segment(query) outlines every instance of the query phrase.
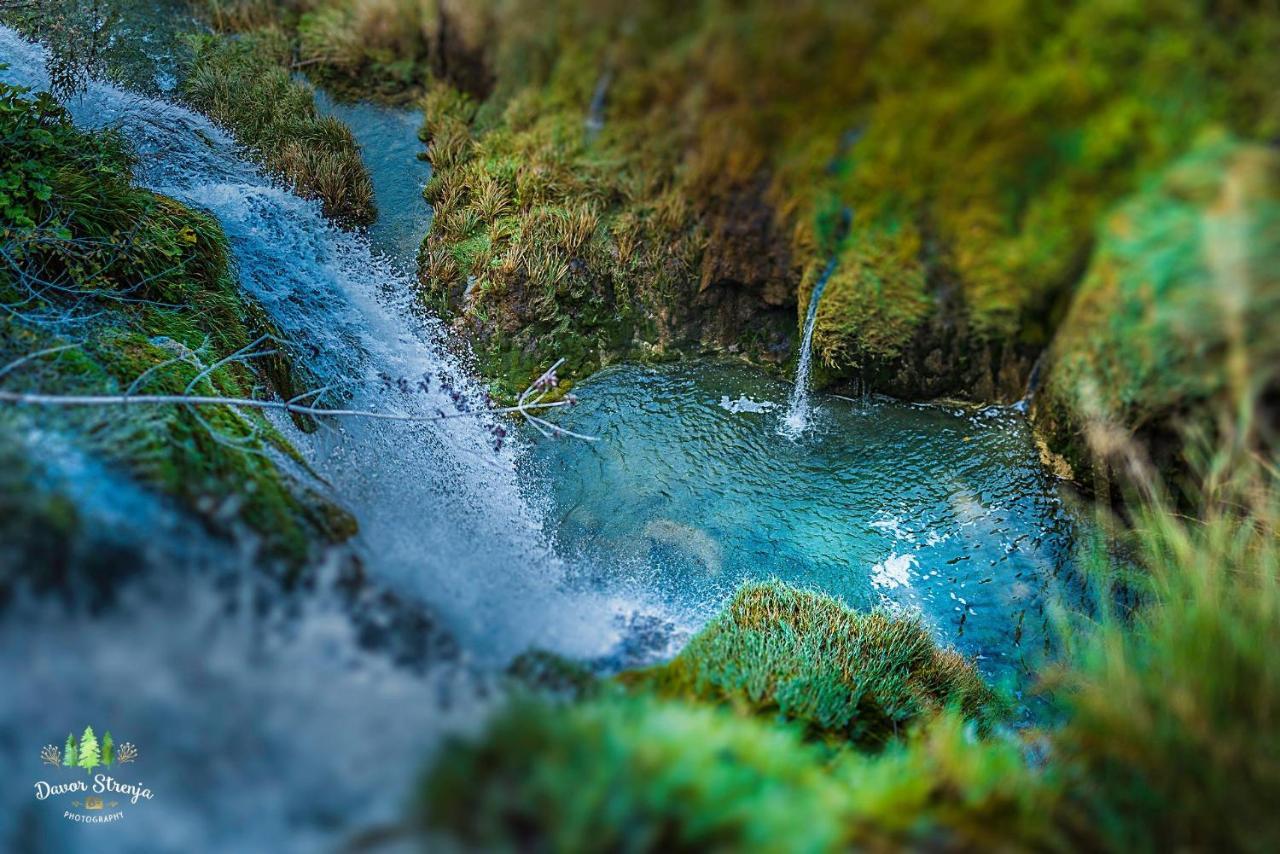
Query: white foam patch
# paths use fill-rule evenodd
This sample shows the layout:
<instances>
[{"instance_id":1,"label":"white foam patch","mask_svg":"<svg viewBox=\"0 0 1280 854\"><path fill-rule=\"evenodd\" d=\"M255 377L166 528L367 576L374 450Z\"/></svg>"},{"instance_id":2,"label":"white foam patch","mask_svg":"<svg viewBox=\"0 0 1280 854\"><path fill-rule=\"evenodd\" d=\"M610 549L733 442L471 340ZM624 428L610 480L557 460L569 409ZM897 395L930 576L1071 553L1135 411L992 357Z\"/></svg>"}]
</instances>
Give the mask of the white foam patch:
<instances>
[{"instance_id":1,"label":"white foam patch","mask_svg":"<svg viewBox=\"0 0 1280 854\"><path fill-rule=\"evenodd\" d=\"M913 566L917 566L918 562L914 555L908 554L899 555L895 553L886 558L872 567L871 584L875 587L881 589L895 589L901 587L905 588L911 586L910 571Z\"/></svg>"},{"instance_id":2,"label":"white foam patch","mask_svg":"<svg viewBox=\"0 0 1280 854\"><path fill-rule=\"evenodd\" d=\"M727 395L720 398L719 405L723 409L734 414L749 413L763 413L776 408L777 404L770 401L758 401L744 395L732 400Z\"/></svg>"}]
</instances>

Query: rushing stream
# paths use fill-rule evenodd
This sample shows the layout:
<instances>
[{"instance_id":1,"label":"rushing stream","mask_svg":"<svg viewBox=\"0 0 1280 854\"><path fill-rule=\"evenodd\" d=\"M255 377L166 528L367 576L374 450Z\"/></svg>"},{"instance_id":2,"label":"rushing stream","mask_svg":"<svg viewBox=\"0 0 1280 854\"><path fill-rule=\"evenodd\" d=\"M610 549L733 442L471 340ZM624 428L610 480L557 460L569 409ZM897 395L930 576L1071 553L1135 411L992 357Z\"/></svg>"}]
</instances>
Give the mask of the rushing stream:
<instances>
[{"instance_id":1,"label":"rushing stream","mask_svg":"<svg viewBox=\"0 0 1280 854\"><path fill-rule=\"evenodd\" d=\"M0 617L0 656L10 680L0 698L0 764L8 776L0 801L0 850L316 850L398 816L425 759L443 735L476 726L494 699L493 671L532 645L611 667L663 655L709 617L741 580L779 577L828 591L857 607L885 604L918 610L943 640L979 656L990 676L1008 676L1043 639L1044 602L1067 565L1071 528L1019 413L806 396L793 442L779 438L788 389L752 369L710 363L682 367L610 369L580 385L581 405L564 414L563 426L601 437L599 443L517 440L495 452L485 418L414 424L348 419L310 435L278 422L331 492L360 522L354 549L374 582L416 604L450 641L451 652L409 669L361 647L344 609L318 593L282 614L263 608L252 548L202 540L180 513L102 470L32 424L29 441L65 479L86 523L152 546L169 571L149 573L92 618L41 598L19 602ZM218 217L230 240L240 281L289 337L295 356L324 382L345 382L349 408L418 413L453 408L454 393L478 406L482 393L451 354L446 330L414 309L410 256L428 221L412 114L324 102L324 108L355 124L374 178L383 219L367 236L338 231L319 210L264 178L217 126L171 103L96 83L68 106L82 127L118 126L140 152L140 182ZM89 721L105 721L142 747L136 769L157 796L108 834L70 824L31 798L27 778L39 779L38 748ZM0 29L0 78L45 87L41 50Z\"/></svg>"},{"instance_id":2,"label":"rushing stream","mask_svg":"<svg viewBox=\"0 0 1280 854\"><path fill-rule=\"evenodd\" d=\"M374 581L429 608L461 648L461 659L415 676L358 652L340 615L320 601L277 627L230 619L212 580L181 563L98 618L69 618L55 602L31 602L3 615L0 648L10 680L0 701L0 766L19 777L7 781L0 809L0 848L24 850L35 841L86 850L274 850L315 850L317 840L396 815L425 752L456 719L475 723L484 692L456 674L466 662L499 663L533 645L585 658L609 655L638 606L603 595L565 592L565 570L542 526L537 493L522 477L519 441L496 453L483 418L419 424L348 419L308 436L279 424L361 524L355 547ZM306 365L326 382L348 382L351 408L425 413L454 408L454 392L478 406L481 394L442 345L442 331L412 308L412 279L398 261L374 252L364 238L331 228L315 205L280 189L240 157L230 138L207 120L170 103L95 83L68 105L82 127L118 126L139 152L141 183L216 215L229 237L242 286L264 305ZM144 754L136 769L157 791L157 797L111 833L89 835L32 800L26 777L39 778L39 746L88 721L105 721L138 742ZM0 29L2 78L38 89L46 87L41 50ZM180 555L192 525L158 525L159 501L135 506L130 521L159 554ZM414 389L426 378L430 391L400 392L401 377ZM238 560L248 572L252 554Z\"/></svg>"}]
</instances>

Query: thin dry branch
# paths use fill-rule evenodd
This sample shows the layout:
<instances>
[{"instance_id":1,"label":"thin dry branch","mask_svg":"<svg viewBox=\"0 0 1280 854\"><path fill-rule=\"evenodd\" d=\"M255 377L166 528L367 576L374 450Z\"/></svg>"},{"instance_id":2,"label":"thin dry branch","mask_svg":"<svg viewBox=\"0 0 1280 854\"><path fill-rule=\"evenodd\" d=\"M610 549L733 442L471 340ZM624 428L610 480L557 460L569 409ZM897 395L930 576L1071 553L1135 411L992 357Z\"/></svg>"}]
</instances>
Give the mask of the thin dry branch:
<instances>
[{"instance_id":1,"label":"thin dry branch","mask_svg":"<svg viewBox=\"0 0 1280 854\"><path fill-rule=\"evenodd\" d=\"M310 402L341 384L332 384L303 392L287 400L273 400L192 393L201 380L207 380L217 368L278 354L277 349L254 350L269 341L279 341L272 336L264 335L232 354L206 367L185 354L152 367L138 376L122 394L96 395L13 391L0 388L0 402L18 405L58 407L133 406L158 406L175 405L192 407L221 406L244 409L267 410L314 417L355 418L409 422L426 422L478 416L511 414L521 416L542 435L549 438L566 436L586 441L596 441L597 437L582 434L555 425L533 413L571 406L578 402L572 395L553 401L544 401L545 396L558 384L555 372L565 360L559 359L520 395L515 405L417 414L346 408L325 408ZM135 394L135 390L149 374L176 363L196 364L198 372L182 394ZM76 348L76 343L35 351L0 367L0 379L26 364L45 356ZM201 417L201 423L212 432L218 432ZM234 443L235 447L246 449L238 437Z\"/></svg>"}]
</instances>

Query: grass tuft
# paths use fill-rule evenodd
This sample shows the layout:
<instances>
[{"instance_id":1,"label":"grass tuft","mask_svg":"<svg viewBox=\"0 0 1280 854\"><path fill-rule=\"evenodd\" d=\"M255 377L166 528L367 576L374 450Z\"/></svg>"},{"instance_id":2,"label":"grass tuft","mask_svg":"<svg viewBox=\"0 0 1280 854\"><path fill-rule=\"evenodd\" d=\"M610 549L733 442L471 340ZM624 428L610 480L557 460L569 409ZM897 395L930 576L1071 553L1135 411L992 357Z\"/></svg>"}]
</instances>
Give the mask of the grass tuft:
<instances>
[{"instance_id":1,"label":"grass tuft","mask_svg":"<svg viewBox=\"0 0 1280 854\"><path fill-rule=\"evenodd\" d=\"M376 218L372 183L350 130L336 118L319 116L310 87L294 81L286 69L288 45L266 32L231 40L214 36L192 37L193 57L179 87L184 100L229 130L264 166L280 175L301 196L320 200L327 216L347 226L367 225Z\"/></svg>"},{"instance_id":2,"label":"grass tuft","mask_svg":"<svg viewBox=\"0 0 1280 854\"><path fill-rule=\"evenodd\" d=\"M971 664L954 651L941 649L918 620L876 612L860 614L825 596L775 582L743 586L721 614L688 643L672 662L619 677L625 684L684 699L722 703L759 715L777 716L800 725L809 736L836 745L848 742L865 749L876 749L949 705L957 707L984 732L1004 714L1004 707Z\"/></svg>"}]
</instances>

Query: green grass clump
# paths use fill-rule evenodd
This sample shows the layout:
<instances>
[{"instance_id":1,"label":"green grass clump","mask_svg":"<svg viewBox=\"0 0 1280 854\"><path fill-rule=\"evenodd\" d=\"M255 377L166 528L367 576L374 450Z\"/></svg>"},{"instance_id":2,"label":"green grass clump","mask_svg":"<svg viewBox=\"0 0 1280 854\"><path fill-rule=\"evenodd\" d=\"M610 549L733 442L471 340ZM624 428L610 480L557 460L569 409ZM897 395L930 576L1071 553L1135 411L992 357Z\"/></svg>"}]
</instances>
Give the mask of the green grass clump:
<instances>
[{"instance_id":1,"label":"green grass clump","mask_svg":"<svg viewBox=\"0 0 1280 854\"><path fill-rule=\"evenodd\" d=\"M444 833L463 846L495 851L786 851L895 850L924 847L952 850L1024 849L1054 843L1053 817L1059 790L1055 777L1030 767L1016 741L977 741L959 715L946 714L930 728L875 756L847 753L832 761L791 732L719 709L644 696L605 696L574 705L517 704L500 713L477 741L451 743L437 760L412 811L411 825L420 833Z\"/></svg>"},{"instance_id":2,"label":"green grass clump","mask_svg":"<svg viewBox=\"0 0 1280 854\"><path fill-rule=\"evenodd\" d=\"M1280 158L1274 151L1217 133L1207 135L1191 150L1105 217L1094 256L1049 353L1045 386L1036 406L1037 422L1080 471L1091 458L1090 433L1105 446L1134 430L1164 443L1150 449L1162 464L1182 449L1176 438L1181 421L1197 420L1203 425L1224 400L1276 380L1274 366L1280 363Z\"/></svg>"},{"instance_id":3,"label":"green grass clump","mask_svg":"<svg viewBox=\"0 0 1280 854\"><path fill-rule=\"evenodd\" d=\"M70 349L34 360L5 377L6 387L56 393L119 394L142 376L137 393L180 394L201 370L273 330L264 313L241 294L229 263L225 238L214 219L132 184L133 157L118 136L110 132L86 133L75 127L64 109L47 96L0 84L0 136L7 141L0 164L0 242L4 250L0 268L0 365L52 346L75 345ZM339 540L353 532L351 519L282 471L266 452L268 447L296 459L298 454L263 417L222 408L154 407L25 410L148 488L173 496L217 529L231 522L218 511L230 495L241 503L233 517L261 535L265 554L296 568L317 541ZM285 398L297 393L289 361L276 356L253 365L230 364L210 373L196 388L204 394L247 398L266 385ZM31 430L15 409L3 430Z\"/></svg>"},{"instance_id":4,"label":"green grass clump","mask_svg":"<svg viewBox=\"0 0 1280 854\"><path fill-rule=\"evenodd\" d=\"M840 838L839 792L824 775L816 753L791 734L718 710L653 699L614 697L572 706L518 705L498 716L478 743L455 743L443 752L425 786L414 817L425 829L442 829L466 846L492 851L641 851L744 850L816 852L834 850Z\"/></svg>"},{"instance_id":5,"label":"green grass clump","mask_svg":"<svg viewBox=\"0 0 1280 854\"><path fill-rule=\"evenodd\" d=\"M669 663L622 675L623 683L672 697L726 704L757 715L774 716L800 725L809 736L837 745L849 742L863 749L876 749L949 705L957 708L984 731L1003 714L1003 705L970 663L953 651L941 649L918 620L878 612L859 614L827 596L774 582L744 586L726 608Z\"/></svg>"},{"instance_id":6,"label":"green grass clump","mask_svg":"<svg viewBox=\"0 0 1280 854\"><path fill-rule=\"evenodd\" d=\"M180 93L187 102L226 128L266 167L281 176L301 196L321 200L326 215L347 226L369 225L376 217L372 183L349 128L333 117L321 117L315 106L312 88L293 79L288 71L290 47L280 34L264 31L232 39L213 36L191 37L193 55L180 83Z\"/></svg>"}]
</instances>

